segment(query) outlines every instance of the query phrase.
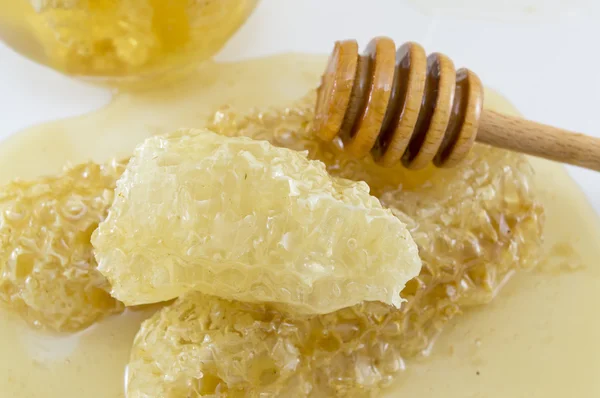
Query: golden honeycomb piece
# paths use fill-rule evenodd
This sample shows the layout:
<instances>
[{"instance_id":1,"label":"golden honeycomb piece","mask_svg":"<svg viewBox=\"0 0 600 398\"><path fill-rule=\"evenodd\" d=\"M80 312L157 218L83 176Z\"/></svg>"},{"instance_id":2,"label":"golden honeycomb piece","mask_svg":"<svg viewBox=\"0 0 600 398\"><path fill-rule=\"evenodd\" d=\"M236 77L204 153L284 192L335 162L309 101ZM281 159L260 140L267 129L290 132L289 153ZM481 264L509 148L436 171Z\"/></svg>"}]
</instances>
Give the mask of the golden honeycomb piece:
<instances>
[{"instance_id":1,"label":"golden honeycomb piece","mask_svg":"<svg viewBox=\"0 0 600 398\"><path fill-rule=\"evenodd\" d=\"M124 162L114 162L104 165L88 163L66 168L61 175L40 178L32 181L14 181L0 188L0 300L16 311L33 326L64 332L76 331L86 327L102 317L122 311L123 305L109 295L105 278L97 271L90 237L100 221L104 218L113 199L113 192L116 181L124 169Z\"/></svg>"},{"instance_id":2,"label":"golden honeycomb piece","mask_svg":"<svg viewBox=\"0 0 600 398\"><path fill-rule=\"evenodd\" d=\"M401 295L406 301L399 310L378 302L360 304L325 315L309 316L284 314L275 306L234 302L194 293L184 296L146 321L136 337L129 366L128 398L159 396L171 398L189 396L327 396L360 397L372 395L391 382L405 367L405 360L429 351L447 322L468 308L489 303L515 271L535 266L541 244L543 209L532 188L533 170L524 156L478 145L461 165L451 169L426 168L420 171L410 171L399 167L385 168L376 165L371 158L355 159L346 155L339 140L327 144L311 136L312 100L308 99L288 108L238 115L231 109L223 109L216 114L210 128L226 135L266 139L276 145L308 151L310 158L322 160L332 175L366 181L374 194L408 226L417 245L423 264L420 275L408 282Z\"/></svg>"},{"instance_id":3,"label":"golden honeycomb piece","mask_svg":"<svg viewBox=\"0 0 600 398\"><path fill-rule=\"evenodd\" d=\"M289 307L290 311L311 314L327 313L366 301L379 301L401 307L400 292L408 281L418 274L421 264L416 246L404 224L370 194L366 183L330 176L322 162L307 159L305 153L274 146L267 142L241 137L227 137L203 129L191 130L185 129L163 136L151 137L138 146L116 188L116 198L107 216L92 236L99 271L107 277L112 286L111 294L129 306L173 299L189 291L197 291L239 301L279 303Z\"/></svg>"}]
</instances>

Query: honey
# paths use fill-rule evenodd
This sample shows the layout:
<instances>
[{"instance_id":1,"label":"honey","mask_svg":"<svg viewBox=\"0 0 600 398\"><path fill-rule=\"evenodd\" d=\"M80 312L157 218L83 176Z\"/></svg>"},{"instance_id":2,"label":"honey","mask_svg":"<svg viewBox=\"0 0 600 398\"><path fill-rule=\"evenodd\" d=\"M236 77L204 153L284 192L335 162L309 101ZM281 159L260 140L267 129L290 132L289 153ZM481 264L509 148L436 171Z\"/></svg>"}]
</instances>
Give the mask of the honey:
<instances>
[{"instance_id":1,"label":"honey","mask_svg":"<svg viewBox=\"0 0 600 398\"><path fill-rule=\"evenodd\" d=\"M399 163L393 168L380 167L370 158L356 159L347 154L341 139L327 143L315 137L311 125L314 118L314 93L303 100L285 107L240 114L230 107L217 111L209 128L226 136L248 136L269 141L280 146L307 151L310 158L324 161L330 174L367 182L373 194L407 224L418 246L423 266L419 275L408 282L401 295L406 301L399 310L377 303L365 303L317 317L283 316L273 307L238 304L192 294L180 299L145 323L135 340L130 369L130 392L133 397L156 396L187 396L200 389L211 395L226 392L235 396L330 396L359 397L373 395L396 379L410 360L435 349L435 340L449 322L469 308L490 303L515 273L535 266L539 258L544 215L533 186L533 170L523 155L477 145L464 163L452 169L429 168L419 172L408 170ZM266 378L256 377L250 370L264 362ZM205 385L204 378L196 375L198 371L211 380L210 386ZM239 344L246 348L235 351Z\"/></svg>"},{"instance_id":2,"label":"honey","mask_svg":"<svg viewBox=\"0 0 600 398\"><path fill-rule=\"evenodd\" d=\"M412 395L440 397L484 396L494 398L513 397L560 397L572 392L575 385L580 397L596 397L600 392L595 376L600 370L600 348L594 339L600 331L600 323L595 315L600 308L599 271L593 266L599 252L595 244L600 237L600 229L590 207L561 167L549 162L532 160L534 174L526 162L513 159L514 155L498 152L493 158L498 165L508 161L513 178L520 176L517 190L505 181L501 170L490 169L491 181L506 189L502 206L524 203L527 216L505 221L500 231L519 223L524 231L534 231L533 235L524 234L515 251L532 260L519 266L530 267L544 255L533 251L523 251L529 242L534 248L542 204L546 214L546 253L552 248L563 254L562 262L582 264L567 272L513 272L511 258L501 259L511 265L505 271L483 277L482 294L472 297L477 303L492 302L448 320L442 333L420 343L416 352L407 351L399 365L404 375L390 385L386 396ZM202 127L208 119L213 128L222 131L256 131L258 139L272 131L280 144L305 146L314 157L322 156L333 173L355 173L372 185L372 190L386 204L399 203L403 214L418 213L421 203L410 194L427 188L427 181L439 181L439 185L445 185L444 178L430 173L382 176L380 183L369 170L370 164L346 159L342 168L338 161L340 148L335 146L323 148L309 140L295 140L293 136L304 129L290 129L284 121L309 119L310 105L284 108L316 85L325 62L323 57L289 55L226 65L206 65L189 81L177 87L168 87L142 93L119 94L106 109L77 118L50 123L16 134L0 145L0 180L4 183L16 177L30 178L59 171L66 160L76 163L87 161L105 162L114 157L130 156L133 146L149 135L168 132L183 126ZM9 364L0 364L0 387L10 397L116 397L123 396L123 375L133 337L143 319L153 312L148 310L111 317L80 333L69 337L55 337L32 331L9 312L2 312L2 350L14 360ZM488 105L512 113L510 105L488 92ZM494 242L492 230L480 232L486 245ZM421 245L434 234L427 232L421 238ZM489 158L488 149L480 146L484 158ZM441 198L435 198L424 209L432 207ZM264 112L271 105L281 112ZM261 127L281 123L273 130ZM571 256L565 247L569 247L578 256ZM459 210L462 199L452 205ZM486 275L476 272L470 279ZM553 186L547 182L552 175Z\"/></svg>"},{"instance_id":3,"label":"honey","mask_svg":"<svg viewBox=\"0 0 600 398\"><path fill-rule=\"evenodd\" d=\"M67 0L3 0L0 5L0 38L5 40L18 51L31 58L67 74L103 82L119 84L141 83L148 78L162 78L183 72L216 53L247 18L258 0Z\"/></svg>"},{"instance_id":4,"label":"honey","mask_svg":"<svg viewBox=\"0 0 600 398\"><path fill-rule=\"evenodd\" d=\"M71 332L84 329L103 317L123 311L123 305L110 296L105 278L97 271L90 238L91 234L105 217L107 207L112 203L116 179L122 174L124 166L116 161L103 166L88 163L69 168L59 176L43 177L34 181L13 181L0 191L0 287L0 301L15 309L34 327L65 332Z\"/></svg>"}]
</instances>

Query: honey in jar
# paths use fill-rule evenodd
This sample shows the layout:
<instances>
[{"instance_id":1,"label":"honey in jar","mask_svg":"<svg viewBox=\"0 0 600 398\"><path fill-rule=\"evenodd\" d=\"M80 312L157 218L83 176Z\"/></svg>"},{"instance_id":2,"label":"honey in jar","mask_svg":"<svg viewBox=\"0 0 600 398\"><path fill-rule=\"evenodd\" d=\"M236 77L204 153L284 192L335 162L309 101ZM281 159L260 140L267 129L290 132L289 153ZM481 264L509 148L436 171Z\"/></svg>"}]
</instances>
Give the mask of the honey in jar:
<instances>
[{"instance_id":1,"label":"honey in jar","mask_svg":"<svg viewBox=\"0 0 600 398\"><path fill-rule=\"evenodd\" d=\"M40 63L47 65L64 73L100 82L113 84L136 83L171 75L191 67L216 53L247 18L256 5L257 0L39 0L0 0L0 37L18 51Z\"/></svg>"}]
</instances>

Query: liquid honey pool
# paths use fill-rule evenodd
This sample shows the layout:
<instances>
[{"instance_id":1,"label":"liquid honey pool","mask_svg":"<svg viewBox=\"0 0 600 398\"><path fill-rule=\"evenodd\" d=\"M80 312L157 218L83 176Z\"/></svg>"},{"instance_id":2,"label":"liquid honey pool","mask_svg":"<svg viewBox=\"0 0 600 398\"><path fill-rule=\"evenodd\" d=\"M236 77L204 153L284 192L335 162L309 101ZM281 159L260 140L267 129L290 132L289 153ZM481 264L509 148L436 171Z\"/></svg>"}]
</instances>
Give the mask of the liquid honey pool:
<instances>
[{"instance_id":1,"label":"liquid honey pool","mask_svg":"<svg viewBox=\"0 0 600 398\"><path fill-rule=\"evenodd\" d=\"M551 258L537 272L516 274L493 303L459 316L441 336L429 357L412 361L397 386L390 389L386 396L455 397L600 397L600 345L594 338L600 334L600 270L598 266L600 231L598 220L582 194L560 165L533 159L540 196L546 207L546 246ZM176 86L167 86L142 94L118 94L108 107L83 117L45 124L14 135L0 145L0 182L4 183L16 177L28 178L58 172L67 160L76 163L91 159L100 162L112 157L127 157L135 145L148 135L168 132L179 127L202 126L219 104L229 104L243 111L255 106L261 108L291 101L302 96L317 83L325 61L322 56L286 55L227 65L206 65L191 82ZM15 316L5 311L0 312L0 344L5 360L0 363L0 395L8 397L122 397L124 371L131 343L141 321L153 311L145 310L110 318L83 332L67 337L55 337L33 331ZM515 112L500 96L488 93L487 105L505 112Z\"/></svg>"}]
</instances>

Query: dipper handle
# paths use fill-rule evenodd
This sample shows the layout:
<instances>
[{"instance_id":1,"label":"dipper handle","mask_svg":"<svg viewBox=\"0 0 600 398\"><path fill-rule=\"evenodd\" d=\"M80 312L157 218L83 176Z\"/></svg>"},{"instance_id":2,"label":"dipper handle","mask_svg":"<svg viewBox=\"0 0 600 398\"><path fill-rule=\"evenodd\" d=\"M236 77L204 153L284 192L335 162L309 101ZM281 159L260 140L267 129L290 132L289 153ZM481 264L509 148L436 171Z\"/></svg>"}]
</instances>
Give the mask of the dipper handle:
<instances>
[{"instance_id":1,"label":"dipper handle","mask_svg":"<svg viewBox=\"0 0 600 398\"><path fill-rule=\"evenodd\" d=\"M340 135L347 151L358 157L371 153L377 162L385 166L392 166L401 161L406 168L419 169L432 162L438 167L452 167L466 157L475 141L498 147L600 171L600 139L505 115L483 109L484 92L482 83L476 74L465 68L456 70L452 61L445 55L438 53L427 55L420 45L410 42L397 48L393 40L380 36L370 42L363 55L359 55L357 41L349 40L336 43L319 88L315 114L314 130L322 139L331 140Z\"/></svg>"}]
</instances>

